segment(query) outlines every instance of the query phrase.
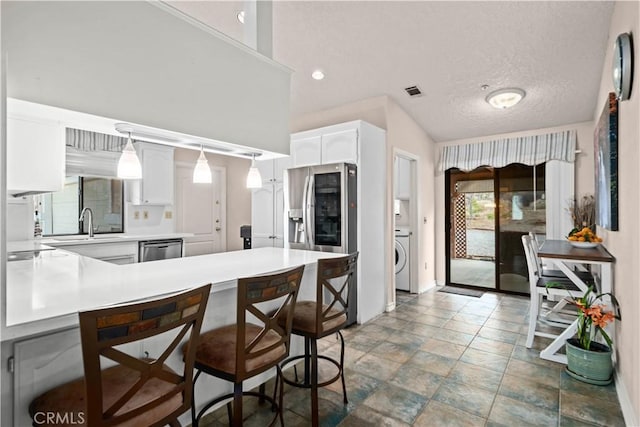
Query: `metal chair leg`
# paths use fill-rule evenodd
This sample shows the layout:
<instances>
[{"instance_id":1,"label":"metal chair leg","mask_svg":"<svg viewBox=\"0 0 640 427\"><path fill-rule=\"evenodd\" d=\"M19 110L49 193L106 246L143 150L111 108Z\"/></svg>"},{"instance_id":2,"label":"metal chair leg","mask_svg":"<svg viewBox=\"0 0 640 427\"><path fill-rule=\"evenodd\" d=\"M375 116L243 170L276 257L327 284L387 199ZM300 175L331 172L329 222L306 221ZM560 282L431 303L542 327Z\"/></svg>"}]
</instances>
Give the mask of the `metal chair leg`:
<instances>
[{"instance_id":1,"label":"metal chair leg","mask_svg":"<svg viewBox=\"0 0 640 427\"><path fill-rule=\"evenodd\" d=\"M311 346L312 341L316 342L311 339L305 336L305 352L304 365L305 369L304 376L304 385L311 385L310 378L311 371L310 364L310 359L309 355L310 355L312 350Z\"/></svg>"},{"instance_id":2,"label":"metal chair leg","mask_svg":"<svg viewBox=\"0 0 640 427\"><path fill-rule=\"evenodd\" d=\"M191 407L191 409L192 427L198 427L198 421L196 415L195 394L195 388L196 382L201 372L200 370L197 370L192 383Z\"/></svg>"},{"instance_id":3,"label":"metal chair leg","mask_svg":"<svg viewBox=\"0 0 640 427\"><path fill-rule=\"evenodd\" d=\"M341 378L343 389L343 401L345 405L348 404L347 394L346 389L346 385L344 373L344 341L343 336L339 330L338 334L340 338L341 342L340 367L340 370Z\"/></svg>"},{"instance_id":4,"label":"metal chair leg","mask_svg":"<svg viewBox=\"0 0 640 427\"><path fill-rule=\"evenodd\" d=\"M277 369L276 378L276 383L277 385L279 380L280 382L280 391L278 404L279 406L279 414L281 425L283 427L284 427L284 419L283 415L284 411L283 402L283 395L284 387L283 374L278 365Z\"/></svg>"},{"instance_id":5,"label":"metal chair leg","mask_svg":"<svg viewBox=\"0 0 640 427\"><path fill-rule=\"evenodd\" d=\"M243 416L243 402L242 383L235 383L234 386L233 412L233 425L237 427L242 426Z\"/></svg>"},{"instance_id":6,"label":"metal chair leg","mask_svg":"<svg viewBox=\"0 0 640 427\"><path fill-rule=\"evenodd\" d=\"M312 427L319 427L319 420L318 383L318 363L317 344L316 340L309 340L311 353L311 373L310 377L311 385L311 392L312 414Z\"/></svg>"}]
</instances>

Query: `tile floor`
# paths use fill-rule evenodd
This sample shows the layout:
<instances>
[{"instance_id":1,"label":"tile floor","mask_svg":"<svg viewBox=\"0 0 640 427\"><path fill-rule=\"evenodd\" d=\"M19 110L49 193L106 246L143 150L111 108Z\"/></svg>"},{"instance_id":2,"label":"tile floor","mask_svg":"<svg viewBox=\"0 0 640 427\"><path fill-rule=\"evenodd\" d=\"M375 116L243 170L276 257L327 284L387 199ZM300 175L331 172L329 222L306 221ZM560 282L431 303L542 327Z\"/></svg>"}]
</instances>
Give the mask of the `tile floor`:
<instances>
[{"instance_id":1,"label":"tile floor","mask_svg":"<svg viewBox=\"0 0 640 427\"><path fill-rule=\"evenodd\" d=\"M574 380L562 371L565 366L538 358L539 349L549 341L536 337L536 349L524 348L528 310L528 298L486 292L481 299L432 291L418 296L398 292L396 311L382 315L364 325L351 327L344 331L346 346L346 376L349 405L342 405L341 387L339 381L320 391L320 414L322 426L390 426L624 426L624 422L614 386L594 386ZM285 425L299 427L310 425L309 391L286 386L285 391ZM251 401L245 400L246 426L267 426L272 415L268 409ZM226 410L222 408L206 416L201 425L214 427L227 425ZM339 345L334 336L325 338L318 346L325 352L336 356L339 352Z\"/></svg>"}]
</instances>

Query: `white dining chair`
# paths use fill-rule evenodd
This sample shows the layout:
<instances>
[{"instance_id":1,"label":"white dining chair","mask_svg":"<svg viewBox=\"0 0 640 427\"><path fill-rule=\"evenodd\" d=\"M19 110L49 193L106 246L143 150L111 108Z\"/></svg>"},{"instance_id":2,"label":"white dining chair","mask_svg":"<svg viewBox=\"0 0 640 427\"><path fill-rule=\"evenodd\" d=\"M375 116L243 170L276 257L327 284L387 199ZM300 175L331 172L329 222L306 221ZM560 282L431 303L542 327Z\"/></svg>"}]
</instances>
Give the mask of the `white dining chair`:
<instances>
[{"instance_id":1,"label":"white dining chair","mask_svg":"<svg viewBox=\"0 0 640 427\"><path fill-rule=\"evenodd\" d=\"M568 279L566 275L560 270L545 267L538 255L538 248L540 247L540 243L538 237L534 232L530 231L529 234L531 244L531 248L536 262L536 266L538 271L539 277L550 277L563 278ZM579 278L587 283L593 282L593 277L589 271L573 271Z\"/></svg>"},{"instance_id":2,"label":"white dining chair","mask_svg":"<svg viewBox=\"0 0 640 427\"><path fill-rule=\"evenodd\" d=\"M522 240L529 273L530 293L530 309L528 330L526 344L527 349L532 347L535 336L550 338L554 338L559 335L539 330L539 321L543 322L547 325L561 328L565 328L574 319L568 320L561 319L562 309L566 303L565 297L580 297L585 293L566 277L541 276L542 269L535 252L533 248L534 244L530 235L523 235ZM554 302L552 306L543 312L543 304L545 297L556 296L562 297L560 301ZM546 287L550 283L555 283L560 287Z\"/></svg>"}]
</instances>

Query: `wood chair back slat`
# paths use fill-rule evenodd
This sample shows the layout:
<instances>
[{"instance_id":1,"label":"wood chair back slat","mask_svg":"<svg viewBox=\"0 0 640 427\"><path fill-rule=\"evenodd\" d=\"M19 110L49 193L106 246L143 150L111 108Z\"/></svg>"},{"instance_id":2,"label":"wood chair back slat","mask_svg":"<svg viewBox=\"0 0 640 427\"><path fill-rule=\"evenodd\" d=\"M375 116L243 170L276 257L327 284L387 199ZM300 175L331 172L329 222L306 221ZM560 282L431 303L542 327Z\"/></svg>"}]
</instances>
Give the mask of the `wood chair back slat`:
<instances>
[{"instance_id":1,"label":"wood chair back slat","mask_svg":"<svg viewBox=\"0 0 640 427\"><path fill-rule=\"evenodd\" d=\"M180 394L182 403L175 411L158 421L159 425L165 424L189 409L191 401L193 371L196 345L189 345L190 351L184 355L184 366L182 372L176 374L166 369L164 363L184 339L194 343L199 335L210 290L210 284L198 288L152 301L146 301L93 310L79 312L86 391L86 423L97 427L115 425L132 419L159 406ZM105 394L101 361L103 357L131 370L140 377L129 388L105 408L104 398ZM154 360L135 357L115 347L149 338L170 331L177 334L162 352L159 358ZM159 380L172 385L165 394L137 407L124 409L126 404L151 380Z\"/></svg>"},{"instance_id":2,"label":"wood chair back slat","mask_svg":"<svg viewBox=\"0 0 640 427\"><path fill-rule=\"evenodd\" d=\"M237 335L236 344L236 381L241 381L254 375L256 371L265 371L265 366L258 366L253 369L247 369L247 366L256 366L250 362L260 357L283 346L286 350L284 355L281 359L270 363L274 366L289 353L293 314L304 270L304 265L279 273L274 273L266 275L238 279ZM251 314L263 324L260 333L247 343L246 336L247 312ZM268 307L262 303L270 302L278 300L278 307L274 310L272 306ZM278 320L281 315L288 320L284 327L278 324ZM278 339L268 345L266 338L273 339L273 333L277 334Z\"/></svg>"},{"instance_id":3,"label":"wood chair back slat","mask_svg":"<svg viewBox=\"0 0 640 427\"><path fill-rule=\"evenodd\" d=\"M333 258L319 259L317 267L316 322L316 333L320 335L325 333L329 333L333 330L342 328L345 325L340 325L332 327L330 332L325 330L324 325L336 318L347 315L349 304L349 294L351 293L357 266L358 252L353 253L339 258Z\"/></svg>"}]
</instances>

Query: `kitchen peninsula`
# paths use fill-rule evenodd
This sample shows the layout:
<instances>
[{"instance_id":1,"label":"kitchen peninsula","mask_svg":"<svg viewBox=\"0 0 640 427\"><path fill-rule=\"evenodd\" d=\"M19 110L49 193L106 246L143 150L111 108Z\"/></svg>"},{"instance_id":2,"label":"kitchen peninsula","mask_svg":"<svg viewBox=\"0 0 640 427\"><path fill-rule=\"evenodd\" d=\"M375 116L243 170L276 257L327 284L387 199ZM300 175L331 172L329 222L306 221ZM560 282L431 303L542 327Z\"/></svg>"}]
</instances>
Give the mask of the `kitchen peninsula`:
<instances>
[{"instance_id":1,"label":"kitchen peninsula","mask_svg":"<svg viewBox=\"0 0 640 427\"><path fill-rule=\"evenodd\" d=\"M2 391L2 425L29 425L27 407L32 398L42 391L83 374L77 312L81 310L146 298L150 298L209 283L213 284L202 329L206 330L229 323L235 319L237 278L265 273L304 264L305 268L299 299L313 299L315 294L315 281L316 263L319 258L335 257L341 254L271 248L263 248L117 266L60 249L40 251L33 259L7 262L6 322L2 334L2 366L11 366L13 370L13 381L5 380L3 372ZM225 391L226 383L214 382L198 384L209 392ZM138 351L157 357L154 342L145 342ZM176 357L168 363L182 363ZM267 378L257 378L257 384Z\"/></svg>"}]
</instances>

